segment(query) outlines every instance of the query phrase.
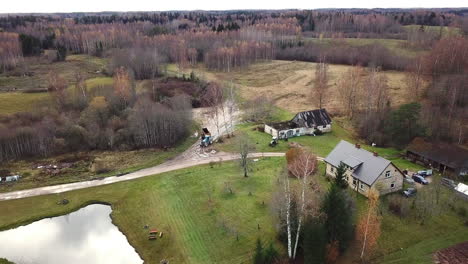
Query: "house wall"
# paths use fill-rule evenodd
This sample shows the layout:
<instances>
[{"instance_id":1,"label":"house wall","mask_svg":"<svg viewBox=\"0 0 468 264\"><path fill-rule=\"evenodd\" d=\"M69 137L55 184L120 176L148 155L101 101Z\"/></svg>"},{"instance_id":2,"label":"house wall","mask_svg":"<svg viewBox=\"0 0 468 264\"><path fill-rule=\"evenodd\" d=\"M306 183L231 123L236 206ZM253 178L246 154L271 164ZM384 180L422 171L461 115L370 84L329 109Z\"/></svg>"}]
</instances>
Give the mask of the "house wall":
<instances>
[{"instance_id":1,"label":"house wall","mask_svg":"<svg viewBox=\"0 0 468 264\"><path fill-rule=\"evenodd\" d=\"M317 126L317 130L318 129L323 132L325 133L327 132L331 132L332 126L331 128L331 124L329 124L325 126Z\"/></svg>"},{"instance_id":2,"label":"house wall","mask_svg":"<svg viewBox=\"0 0 468 264\"><path fill-rule=\"evenodd\" d=\"M385 170L381 173L376 181L373 185L372 187L373 189L378 191L381 195L401 190L403 187L403 181L404 175L391 163L390 163ZM390 177L386 177L386 172L389 171L389 173ZM394 184L394 187L391 187L391 184Z\"/></svg>"},{"instance_id":3,"label":"house wall","mask_svg":"<svg viewBox=\"0 0 468 264\"><path fill-rule=\"evenodd\" d=\"M278 131L272 127L266 124L265 123L264 132L265 132L273 136L274 137L278 137Z\"/></svg>"},{"instance_id":4,"label":"house wall","mask_svg":"<svg viewBox=\"0 0 468 264\"><path fill-rule=\"evenodd\" d=\"M380 195L398 191L402 189L403 185L403 176L397 168L391 163L379 176L375 183L371 186L359 181L352 176L353 171L348 169L345 174L349 187L367 197L368 191L371 189L378 191ZM335 177L336 167L328 163L326 165L326 174L333 178ZM390 171L390 177L386 178L385 175L387 171ZM393 182L394 187L390 187Z\"/></svg>"}]
</instances>

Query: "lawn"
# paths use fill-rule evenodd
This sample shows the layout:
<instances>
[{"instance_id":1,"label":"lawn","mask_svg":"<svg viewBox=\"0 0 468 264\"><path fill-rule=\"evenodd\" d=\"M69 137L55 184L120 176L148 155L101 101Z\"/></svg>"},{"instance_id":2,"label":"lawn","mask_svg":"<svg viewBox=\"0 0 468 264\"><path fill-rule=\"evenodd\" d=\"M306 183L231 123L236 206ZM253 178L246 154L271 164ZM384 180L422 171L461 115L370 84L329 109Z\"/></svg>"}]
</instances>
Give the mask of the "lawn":
<instances>
[{"instance_id":1,"label":"lawn","mask_svg":"<svg viewBox=\"0 0 468 264\"><path fill-rule=\"evenodd\" d=\"M245 123L237 126L236 135L247 135L251 144L255 146L255 151L260 152L285 152L290 148L289 145L294 142L310 149L312 152L321 157L326 157L331 151L342 139L354 143L359 142L364 149L371 151L376 151L381 156L393 162L399 169L408 169L416 171L424 168L403 158L404 151L393 148L386 148L374 147L367 145L353 133L354 132L346 127L347 123L345 119L335 118L332 127L332 132L324 134L320 136L303 136L291 138L288 141L280 140L278 145L274 147L270 147L271 135L255 129L263 126L250 123ZM229 152L236 152L238 139L235 135L234 137L224 139L223 143L215 144L214 147L219 150Z\"/></svg>"},{"instance_id":2,"label":"lawn","mask_svg":"<svg viewBox=\"0 0 468 264\"><path fill-rule=\"evenodd\" d=\"M256 163L250 177L244 179L236 161L213 165L212 169L209 165L195 167L121 183L58 194L24 199L0 202L0 229L6 229L46 217L68 213L94 201L110 203L113 209L112 216L113 221L125 235L143 259L148 263L157 263L164 258L173 263L250 263L256 239L261 237L263 241L274 241L275 231L271 214L268 205L277 174L281 171L284 164L284 158L264 158ZM164 237L155 241L148 241L144 224L164 232ZM64 198L70 200L69 205L57 205L57 201ZM225 190L228 183L233 189L233 195Z\"/></svg>"},{"instance_id":3,"label":"lawn","mask_svg":"<svg viewBox=\"0 0 468 264\"><path fill-rule=\"evenodd\" d=\"M178 155L190 147L197 139L190 137L179 144L175 147L165 151L161 149L145 149L130 151L95 151L79 153L73 153L47 158L42 158L28 159L7 163L2 165L2 169L7 169L13 173L23 175L20 181L7 184L0 184L0 192L5 192L73 182L90 180L114 175L121 172L130 172L158 165ZM61 173L57 175L49 174L43 172L36 166L52 164L53 165L72 161L73 167L63 169ZM93 160L101 160L110 171L103 173L96 173L91 168Z\"/></svg>"},{"instance_id":4,"label":"lawn","mask_svg":"<svg viewBox=\"0 0 468 264\"><path fill-rule=\"evenodd\" d=\"M439 214L432 217L423 225L419 224L420 221L411 216L405 218L401 218L389 212L388 207L388 203L384 202L383 218L382 227L382 234L379 241L379 253L383 256L377 259L376 263L388 264L405 263L423 264L424 263L432 263L432 254L436 251L468 240L468 229L466 225L468 218L465 212L464 216L445 206ZM442 195L451 195L451 191L442 186ZM463 200L459 200L458 206L464 206L466 211L467 207Z\"/></svg>"}]
</instances>

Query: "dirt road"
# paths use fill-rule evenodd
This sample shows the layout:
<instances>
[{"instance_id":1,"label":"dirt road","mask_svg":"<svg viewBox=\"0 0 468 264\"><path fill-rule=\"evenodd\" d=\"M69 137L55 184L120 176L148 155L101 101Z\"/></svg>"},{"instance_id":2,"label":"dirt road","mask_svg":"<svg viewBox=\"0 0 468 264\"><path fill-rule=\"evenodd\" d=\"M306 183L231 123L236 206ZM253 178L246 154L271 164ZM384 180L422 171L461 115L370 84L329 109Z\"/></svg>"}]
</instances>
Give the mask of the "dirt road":
<instances>
[{"instance_id":1,"label":"dirt road","mask_svg":"<svg viewBox=\"0 0 468 264\"><path fill-rule=\"evenodd\" d=\"M239 158L239 154L225 153L220 152L209 156L197 158L196 157L189 159L181 159L177 158L157 166L144 169L122 176L118 176L108 177L101 180L97 180L65 184L43 187L0 194L0 200L10 200L23 198L42 195L60 193L80 189L110 184L118 182L126 181L148 176L181 169L213 162L226 161L235 160ZM270 157L279 157L284 156L284 153L253 153L249 156L253 158Z\"/></svg>"}]
</instances>

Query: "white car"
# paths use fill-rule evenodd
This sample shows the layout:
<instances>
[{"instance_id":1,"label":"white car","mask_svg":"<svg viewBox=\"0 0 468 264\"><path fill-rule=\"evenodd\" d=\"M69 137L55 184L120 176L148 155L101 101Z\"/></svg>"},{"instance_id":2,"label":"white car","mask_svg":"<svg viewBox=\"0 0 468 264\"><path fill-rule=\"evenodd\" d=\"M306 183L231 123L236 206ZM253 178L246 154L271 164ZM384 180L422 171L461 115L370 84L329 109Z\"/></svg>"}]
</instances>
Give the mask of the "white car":
<instances>
[{"instance_id":1,"label":"white car","mask_svg":"<svg viewBox=\"0 0 468 264\"><path fill-rule=\"evenodd\" d=\"M408 177L404 177L404 180L406 183L414 185L415 182L412 178Z\"/></svg>"}]
</instances>

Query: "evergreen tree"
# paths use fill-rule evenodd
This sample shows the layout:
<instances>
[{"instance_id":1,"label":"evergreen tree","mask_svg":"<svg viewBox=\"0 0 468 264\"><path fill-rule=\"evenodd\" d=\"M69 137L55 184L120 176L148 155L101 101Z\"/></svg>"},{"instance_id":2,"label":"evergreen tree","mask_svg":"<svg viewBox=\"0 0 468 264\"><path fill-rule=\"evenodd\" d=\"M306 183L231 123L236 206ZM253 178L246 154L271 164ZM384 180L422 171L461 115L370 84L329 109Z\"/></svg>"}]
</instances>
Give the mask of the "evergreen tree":
<instances>
[{"instance_id":1,"label":"evergreen tree","mask_svg":"<svg viewBox=\"0 0 468 264\"><path fill-rule=\"evenodd\" d=\"M304 227L303 243L304 257L304 264L320 264L324 263L325 259L325 250L327 241L326 240L326 234L324 224L317 219L314 219L307 222Z\"/></svg>"},{"instance_id":2,"label":"evergreen tree","mask_svg":"<svg viewBox=\"0 0 468 264\"><path fill-rule=\"evenodd\" d=\"M335 173L335 179L334 181L336 185L344 189L348 186L348 184L345 178L346 167L345 165L341 163L339 167L337 169Z\"/></svg>"},{"instance_id":3,"label":"evergreen tree","mask_svg":"<svg viewBox=\"0 0 468 264\"><path fill-rule=\"evenodd\" d=\"M279 254L275 247L274 248L273 243L270 243L268 248L266 248L264 254L263 263L266 264L274 263L278 258Z\"/></svg>"},{"instance_id":4,"label":"evergreen tree","mask_svg":"<svg viewBox=\"0 0 468 264\"><path fill-rule=\"evenodd\" d=\"M337 241L339 245L340 252L344 252L349 245L349 243L353 236L352 215L353 211L352 204L350 203L346 192L339 187L336 183L333 183L325 197L322 206L322 212L326 214L324 224L326 234L327 242L330 243Z\"/></svg>"},{"instance_id":5,"label":"evergreen tree","mask_svg":"<svg viewBox=\"0 0 468 264\"><path fill-rule=\"evenodd\" d=\"M262 244L260 239L257 239L255 253L253 263L256 264L262 264L263 262L264 257L263 248Z\"/></svg>"}]
</instances>

